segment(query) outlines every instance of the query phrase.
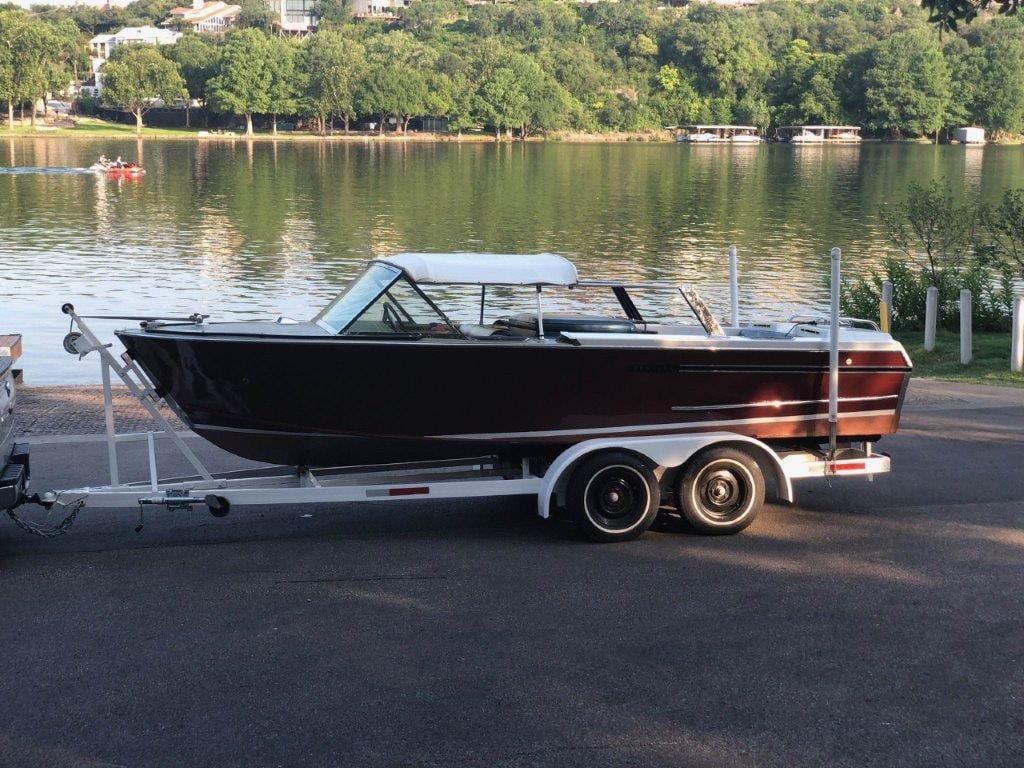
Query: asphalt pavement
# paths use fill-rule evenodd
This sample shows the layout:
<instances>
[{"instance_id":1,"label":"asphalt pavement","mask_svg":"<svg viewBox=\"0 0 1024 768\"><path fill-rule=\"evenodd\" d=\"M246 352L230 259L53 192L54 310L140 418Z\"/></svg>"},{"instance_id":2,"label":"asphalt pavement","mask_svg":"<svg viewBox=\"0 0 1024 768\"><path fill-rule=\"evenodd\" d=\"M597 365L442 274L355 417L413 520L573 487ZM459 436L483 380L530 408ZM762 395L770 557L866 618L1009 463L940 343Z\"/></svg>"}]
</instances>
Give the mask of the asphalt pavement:
<instances>
[{"instance_id":1,"label":"asphalt pavement","mask_svg":"<svg viewBox=\"0 0 1024 768\"><path fill-rule=\"evenodd\" d=\"M769 505L749 529L731 538L692 536L667 515L639 541L614 545L584 544L565 527L539 520L530 499L237 509L221 520L202 512L148 512L139 534L137 512L86 509L67 535L50 541L32 538L0 518L0 766L787 766L1019 766L1024 764L1024 391L915 382L900 433L879 444L893 456L894 473L874 479L798 482L794 506ZM32 450L35 488L103 483L105 445L43 438ZM242 464L193 439L205 458L225 467ZM124 446L124 472L141 476L146 466ZM161 444L161 468L176 472L166 444Z\"/></svg>"}]
</instances>

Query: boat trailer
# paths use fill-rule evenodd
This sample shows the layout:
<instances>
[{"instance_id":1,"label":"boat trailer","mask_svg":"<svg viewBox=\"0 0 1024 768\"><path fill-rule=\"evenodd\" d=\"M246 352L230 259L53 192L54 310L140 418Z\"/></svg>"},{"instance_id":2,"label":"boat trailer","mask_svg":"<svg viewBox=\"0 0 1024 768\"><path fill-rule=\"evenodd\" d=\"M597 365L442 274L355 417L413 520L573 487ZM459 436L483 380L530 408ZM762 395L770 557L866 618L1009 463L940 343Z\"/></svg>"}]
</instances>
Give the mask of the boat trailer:
<instances>
[{"instance_id":1,"label":"boat trailer","mask_svg":"<svg viewBox=\"0 0 1024 768\"><path fill-rule=\"evenodd\" d=\"M682 499L689 488L682 485L690 474L700 479L713 460L744 464L737 472L761 492L739 519L716 525L715 519L689 521L707 533L731 533L746 527L760 509L764 494L764 477L772 477L778 499L793 502L792 480L814 477L863 476L868 478L891 471L889 455L873 451L871 443L840 444L836 441L838 374L838 334L830 333L829 419L831 428L828 448L780 450L758 440L729 432L705 432L680 435L602 438L576 443L545 464L523 457L516 463L490 456L444 461L322 468L271 466L225 472L211 472L159 409L161 403L174 412L174 403L161 397L137 364L125 353L117 358L85 322L94 318L152 320L157 318L80 316L69 303L61 311L70 317L71 328L64 341L65 349L82 359L95 352L101 364L109 484L30 493L29 445L15 442L0 468L0 506L25 532L47 537L65 534L84 508L130 508L139 510L141 531L143 510L152 507L173 511L204 507L215 517L225 517L235 505L279 505L524 496L536 496L539 516L547 519L566 506L583 507L572 515L594 538L607 541L634 538L646 529L656 515L663 489ZM588 513L586 498L596 478L607 478L608 496L600 501L614 511L624 498L647 492L652 509L633 528L604 530L601 516ZM114 416L110 374L117 376L152 419L156 429L144 432L117 433ZM117 452L119 443L146 443L148 479L122 483ZM169 439L195 472L187 476L160 478L157 467L156 438ZM23 517L22 510L32 506L64 514L56 525L44 525ZM838 326L839 249L832 249L832 329ZM730 491L729 484L713 477L705 483L711 502ZM201 321L201 315L175 320Z\"/></svg>"}]
</instances>

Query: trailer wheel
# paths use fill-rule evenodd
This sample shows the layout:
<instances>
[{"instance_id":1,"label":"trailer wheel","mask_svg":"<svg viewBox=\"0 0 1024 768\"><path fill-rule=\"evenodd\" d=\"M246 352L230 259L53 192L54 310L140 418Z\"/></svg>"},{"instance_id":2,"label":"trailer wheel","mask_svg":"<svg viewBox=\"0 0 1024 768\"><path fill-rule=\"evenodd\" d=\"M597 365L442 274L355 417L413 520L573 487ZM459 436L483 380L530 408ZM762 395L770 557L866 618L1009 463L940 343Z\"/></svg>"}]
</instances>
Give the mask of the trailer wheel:
<instances>
[{"instance_id":1,"label":"trailer wheel","mask_svg":"<svg viewBox=\"0 0 1024 768\"><path fill-rule=\"evenodd\" d=\"M643 461L631 454L619 451L611 451L598 454L586 460L572 473L568 489L568 506L574 521L592 540L603 542L634 540L650 527L657 513L660 503L660 488L652 471Z\"/></svg>"},{"instance_id":2,"label":"trailer wheel","mask_svg":"<svg viewBox=\"0 0 1024 768\"><path fill-rule=\"evenodd\" d=\"M675 486L675 499L678 510L696 531L708 534L730 534L743 530L753 521L763 505L765 494L765 480L759 465L749 454L733 448L718 447L704 450L688 462L680 473Z\"/></svg>"}]
</instances>

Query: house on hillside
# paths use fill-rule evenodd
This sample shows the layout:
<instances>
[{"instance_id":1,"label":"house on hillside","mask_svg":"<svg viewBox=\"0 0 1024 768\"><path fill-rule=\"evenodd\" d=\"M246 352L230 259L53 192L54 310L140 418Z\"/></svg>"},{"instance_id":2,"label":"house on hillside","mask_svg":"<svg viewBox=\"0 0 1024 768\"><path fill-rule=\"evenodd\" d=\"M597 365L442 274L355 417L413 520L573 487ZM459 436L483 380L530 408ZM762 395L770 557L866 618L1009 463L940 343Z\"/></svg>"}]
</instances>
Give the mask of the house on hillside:
<instances>
[{"instance_id":1,"label":"house on hillside","mask_svg":"<svg viewBox=\"0 0 1024 768\"><path fill-rule=\"evenodd\" d=\"M95 60L106 61L117 45L131 44L154 45L172 45L182 36L180 32L148 26L141 27L126 27L113 34L98 34L89 41L90 55Z\"/></svg>"},{"instance_id":2,"label":"house on hillside","mask_svg":"<svg viewBox=\"0 0 1024 768\"><path fill-rule=\"evenodd\" d=\"M371 19L391 21L399 19L398 10L410 6L410 0L353 0L351 7L355 18L364 19Z\"/></svg>"},{"instance_id":3,"label":"house on hillside","mask_svg":"<svg viewBox=\"0 0 1024 768\"><path fill-rule=\"evenodd\" d=\"M267 5L277 18L276 25L282 32L293 35L304 35L313 32L316 28L318 19L314 13L314 8L318 0L266 0Z\"/></svg>"},{"instance_id":4,"label":"house on hillside","mask_svg":"<svg viewBox=\"0 0 1024 768\"><path fill-rule=\"evenodd\" d=\"M165 27L174 27L179 29L186 25L198 33L223 34L234 25L241 11L241 6L226 3L221 0L194 0L190 6L177 7L172 9L167 19L161 24Z\"/></svg>"},{"instance_id":5,"label":"house on hillside","mask_svg":"<svg viewBox=\"0 0 1024 768\"><path fill-rule=\"evenodd\" d=\"M180 32L148 26L142 27L126 27L115 33L95 35L89 42L91 69L91 74L83 83L80 89L81 95L99 98L102 91L102 76L100 69L118 45L132 44L139 45L172 45L183 36Z\"/></svg>"}]
</instances>

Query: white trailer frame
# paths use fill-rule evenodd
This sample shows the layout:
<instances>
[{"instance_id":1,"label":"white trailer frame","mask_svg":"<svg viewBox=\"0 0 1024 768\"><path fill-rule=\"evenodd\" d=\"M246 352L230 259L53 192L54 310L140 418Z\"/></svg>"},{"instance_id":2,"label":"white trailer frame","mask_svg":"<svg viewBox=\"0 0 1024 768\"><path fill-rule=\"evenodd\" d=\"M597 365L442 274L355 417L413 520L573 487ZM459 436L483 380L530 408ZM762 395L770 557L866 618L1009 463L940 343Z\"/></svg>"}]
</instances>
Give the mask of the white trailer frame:
<instances>
[{"instance_id":1,"label":"white trailer frame","mask_svg":"<svg viewBox=\"0 0 1024 768\"><path fill-rule=\"evenodd\" d=\"M110 484L44 492L25 500L50 508L60 507L71 511L58 532L63 532L81 508L140 508L159 505L171 510L204 505L216 516L225 516L233 505L260 505L334 503L536 495L540 517L552 517L554 502L564 499L573 469L588 456L607 450L628 451L648 462L660 484L668 487L676 471L699 452L714 446L736 447L756 459L764 475L774 477L777 498L790 503L793 499L792 480L811 477L868 476L890 472L890 457L873 451L870 443L838 445L836 439L838 417L838 299L839 249L833 249L830 331L829 412L830 432L827 451L780 451L758 439L723 431L675 435L592 439L570 446L542 470L525 457L516 468L490 457L468 458L463 460L324 468L277 466L218 473L210 471L158 409L160 401L173 410L174 404L163 400L127 352L117 359L108 344L102 343L69 303L61 308L73 325L64 345L81 359L95 351L100 358ZM123 434L116 432L111 385L111 371L120 379L157 425L157 430ZM121 442L147 442L148 480L121 483L116 446ZM163 479L159 477L155 444L155 437L168 437L195 471L192 476ZM24 528L46 535L40 527L22 523Z\"/></svg>"}]
</instances>

